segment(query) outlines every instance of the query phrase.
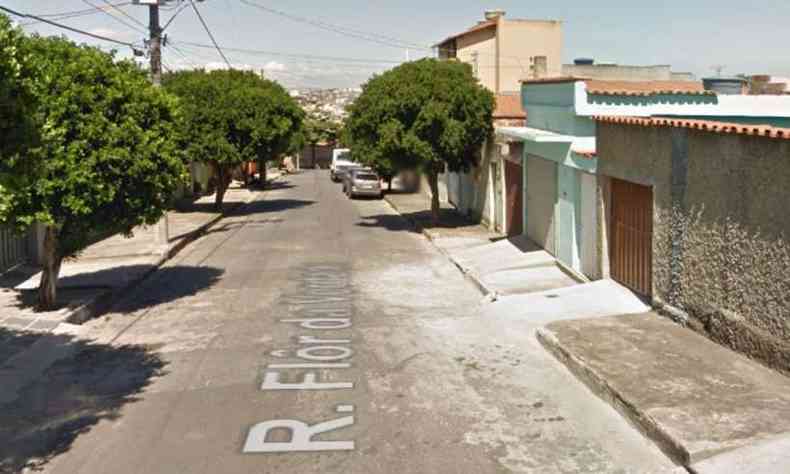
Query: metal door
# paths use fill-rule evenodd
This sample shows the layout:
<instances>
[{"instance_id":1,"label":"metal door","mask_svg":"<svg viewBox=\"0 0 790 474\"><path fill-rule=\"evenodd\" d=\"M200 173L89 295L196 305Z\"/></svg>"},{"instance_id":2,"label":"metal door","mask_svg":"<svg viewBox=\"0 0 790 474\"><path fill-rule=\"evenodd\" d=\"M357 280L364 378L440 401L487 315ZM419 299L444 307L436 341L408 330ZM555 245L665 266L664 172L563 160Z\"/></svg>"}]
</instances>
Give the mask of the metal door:
<instances>
[{"instance_id":1,"label":"metal door","mask_svg":"<svg viewBox=\"0 0 790 474\"><path fill-rule=\"evenodd\" d=\"M611 190L612 213L610 257L612 278L633 290L645 296L652 296L652 242L653 220L653 193L652 188L613 178Z\"/></svg>"},{"instance_id":2,"label":"metal door","mask_svg":"<svg viewBox=\"0 0 790 474\"><path fill-rule=\"evenodd\" d=\"M500 232L504 231L503 221L504 217L503 190L503 177L501 160L491 164L491 175L493 187L493 217L492 222L496 231Z\"/></svg>"},{"instance_id":3,"label":"metal door","mask_svg":"<svg viewBox=\"0 0 790 474\"><path fill-rule=\"evenodd\" d=\"M579 179L576 169L560 165L558 169L558 175L557 224L557 257L563 263L576 270L580 270L580 263L577 234L579 225L577 211L577 204L579 200Z\"/></svg>"}]
</instances>

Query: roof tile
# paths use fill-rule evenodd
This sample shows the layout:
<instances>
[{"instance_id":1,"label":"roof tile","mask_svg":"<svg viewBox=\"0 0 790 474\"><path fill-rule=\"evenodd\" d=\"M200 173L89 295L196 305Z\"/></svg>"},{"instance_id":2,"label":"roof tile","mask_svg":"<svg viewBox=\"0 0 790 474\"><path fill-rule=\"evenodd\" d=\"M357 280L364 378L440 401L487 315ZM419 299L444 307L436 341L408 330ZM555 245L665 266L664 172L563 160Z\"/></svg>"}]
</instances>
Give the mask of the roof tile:
<instances>
[{"instance_id":1,"label":"roof tile","mask_svg":"<svg viewBox=\"0 0 790 474\"><path fill-rule=\"evenodd\" d=\"M586 80L587 94L602 95L648 96L656 95L671 94L716 95L713 92L705 90L701 82L691 81L619 81L597 80Z\"/></svg>"},{"instance_id":2,"label":"roof tile","mask_svg":"<svg viewBox=\"0 0 790 474\"><path fill-rule=\"evenodd\" d=\"M433 46L435 47L440 46L450 41L466 35L492 27L494 27L498 24L496 20L490 20L488 21L483 21L472 27L460 33L450 36L438 43Z\"/></svg>"},{"instance_id":3,"label":"roof tile","mask_svg":"<svg viewBox=\"0 0 790 474\"><path fill-rule=\"evenodd\" d=\"M493 114L493 118L498 119L523 119L527 117L521 101L521 96L516 94L496 94L496 108Z\"/></svg>"},{"instance_id":4,"label":"roof tile","mask_svg":"<svg viewBox=\"0 0 790 474\"><path fill-rule=\"evenodd\" d=\"M745 135L790 140L790 128L782 128L765 125L754 125L706 120L659 118L622 117L602 116L597 116L593 119L600 122L642 126L649 127L670 127L694 129L713 133Z\"/></svg>"}]
</instances>

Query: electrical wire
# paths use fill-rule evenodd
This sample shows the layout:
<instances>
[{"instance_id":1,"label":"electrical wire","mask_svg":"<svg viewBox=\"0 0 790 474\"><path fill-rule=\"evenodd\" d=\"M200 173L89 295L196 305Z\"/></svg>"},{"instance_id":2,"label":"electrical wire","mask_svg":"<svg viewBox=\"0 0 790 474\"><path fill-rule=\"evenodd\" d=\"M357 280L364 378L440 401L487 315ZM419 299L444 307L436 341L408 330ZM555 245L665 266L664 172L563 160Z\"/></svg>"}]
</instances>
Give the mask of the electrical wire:
<instances>
[{"instance_id":1,"label":"electrical wire","mask_svg":"<svg viewBox=\"0 0 790 474\"><path fill-rule=\"evenodd\" d=\"M217 43L212 33L194 2L194 0L189 0L190 4L197 15L204 28L212 42L214 46L228 67L232 69L232 65L228 60L224 53Z\"/></svg>"},{"instance_id":2,"label":"electrical wire","mask_svg":"<svg viewBox=\"0 0 790 474\"><path fill-rule=\"evenodd\" d=\"M82 30L34 15L20 12L11 9L0 5L0 10L4 11L13 15L20 17L33 19L63 29L97 39L125 46L137 51L137 47L131 43L118 40L104 36L92 33Z\"/></svg>"},{"instance_id":3,"label":"electrical wire","mask_svg":"<svg viewBox=\"0 0 790 474\"><path fill-rule=\"evenodd\" d=\"M141 33L146 33L146 31L136 26L131 24L112 14L104 8L108 8L106 7L102 8L94 4L89 0L81 0L86 4L103 13L120 23L129 28ZM116 11L123 11L114 7ZM107 4L111 6L113 5Z\"/></svg>"},{"instance_id":4,"label":"electrical wire","mask_svg":"<svg viewBox=\"0 0 790 474\"><path fill-rule=\"evenodd\" d=\"M161 29L161 31L165 31L176 18L182 11L189 7L189 3L185 3L181 5L179 6L181 7L177 7L178 9L170 18Z\"/></svg>"},{"instance_id":5,"label":"electrical wire","mask_svg":"<svg viewBox=\"0 0 790 474\"><path fill-rule=\"evenodd\" d=\"M431 48L401 40L394 37L373 33L366 32L346 27L333 24L319 20L315 20L295 15L247 0L239 0L244 4L291 20L296 22L305 23L329 31L386 46L402 49L407 48L425 50L431 50Z\"/></svg>"},{"instance_id":6,"label":"electrical wire","mask_svg":"<svg viewBox=\"0 0 790 474\"><path fill-rule=\"evenodd\" d=\"M226 51L256 55L267 55L292 58L325 61L343 61L351 63L386 64L401 64L402 61L342 57L336 56L326 56L292 53L288 53L253 49L237 48L222 46L222 49ZM214 48L214 46L192 42L179 41L178 44L190 46L198 48Z\"/></svg>"},{"instance_id":7,"label":"electrical wire","mask_svg":"<svg viewBox=\"0 0 790 474\"><path fill-rule=\"evenodd\" d=\"M127 18L138 25L145 29L149 28L147 25L135 18L123 10L110 3L108 0L102 0L102 2L111 8Z\"/></svg>"},{"instance_id":8,"label":"electrical wire","mask_svg":"<svg viewBox=\"0 0 790 474\"><path fill-rule=\"evenodd\" d=\"M55 20L61 20L79 17L93 15L101 12L95 8L88 9L46 14L39 14L40 17ZM132 2L115 3L114 6L119 7L132 5ZM41 22L38 20L23 23L21 26L30 26Z\"/></svg>"}]
</instances>

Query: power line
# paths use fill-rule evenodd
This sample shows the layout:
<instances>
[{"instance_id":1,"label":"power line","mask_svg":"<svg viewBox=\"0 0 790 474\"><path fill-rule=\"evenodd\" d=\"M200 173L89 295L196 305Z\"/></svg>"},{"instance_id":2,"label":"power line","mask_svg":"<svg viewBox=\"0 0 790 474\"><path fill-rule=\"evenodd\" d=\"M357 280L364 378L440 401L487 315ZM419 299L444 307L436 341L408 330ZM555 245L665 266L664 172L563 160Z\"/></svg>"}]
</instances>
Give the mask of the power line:
<instances>
[{"instance_id":1,"label":"power line","mask_svg":"<svg viewBox=\"0 0 790 474\"><path fill-rule=\"evenodd\" d=\"M247 0L239 0L244 4L297 22L304 23L329 31L382 45L401 49L408 48L414 49L431 50L423 45L419 45L398 39L394 37L373 33L366 32L346 27L333 24L319 20L315 20L295 15Z\"/></svg>"},{"instance_id":2,"label":"power line","mask_svg":"<svg viewBox=\"0 0 790 474\"><path fill-rule=\"evenodd\" d=\"M49 20L38 16L19 12L3 6L0 6L0 10L2 10L13 15L20 17L33 19L60 28L90 37L101 40L125 46L137 51L137 47L131 43L118 40L104 36L92 33Z\"/></svg>"},{"instance_id":3,"label":"power line","mask_svg":"<svg viewBox=\"0 0 790 474\"><path fill-rule=\"evenodd\" d=\"M162 31L166 30L169 26L182 11L189 7L189 4L185 3L183 3L177 10L165 24L162 28Z\"/></svg>"},{"instance_id":4,"label":"power line","mask_svg":"<svg viewBox=\"0 0 790 474\"><path fill-rule=\"evenodd\" d=\"M61 20L92 15L102 12L100 9L92 8L90 9L86 9L46 14L39 14L40 17L55 20ZM132 2L125 2L113 4L117 7L132 5ZM41 22L38 20L33 21L22 24L22 26L28 26Z\"/></svg>"},{"instance_id":5,"label":"power line","mask_svg":"<svg viewBox=\"0 0 790 474\"><path fill-rule=\"evenodd\" d=\"M326 56L305 54L293 53L288 53L272 51L253 49L237 48L222 46L223 50L228 51L256 55L267 55L303 59L323 61L340 61L375 64L401 64L401 61L343 57L337 56ZM180 41L177 44L190 46L198 48L213 48L213 46L199 43Z\"/></svg>"},{"instance_id":6,"label":"power line","mask_svg":"<svg viewBox=\"0 0 790 474\"><path fill-rule=\"evenodd\" d=\"M145 31L133 25L110 13L104 8L99 7L88 0L81 0L86 4L103 13L125 26L134 30L141 33L145 33ZM112 7L112 5L105 1L105 3ZM114 7L118 11L123 11Z\"/></svg>"},{"instance_id":7,"label":"power line","mask_svg":"<svg viewBox=\"0 0 790 474\"><path fill-rule=\"evenodd\" d=\"M107 0L102 0L102 2L114 10L118 12L129 19L133 22L140 26L147 29L147 25L146 25L129 14L112 4Z\"/></svg>"},{"instance_id":8,"label":"power line","mask_svg":"<svg viewBox=\"0 0 790 474\"><path fill-rule=\"evenodd\" d=\"M204 20L193 0L189 0L190 4L197 15L213 44L220 55L227 65L228 67L232 69L232 65L228 60L222 50L217 43L213 35L208 26Z\"/></svg>"}]
</instances>

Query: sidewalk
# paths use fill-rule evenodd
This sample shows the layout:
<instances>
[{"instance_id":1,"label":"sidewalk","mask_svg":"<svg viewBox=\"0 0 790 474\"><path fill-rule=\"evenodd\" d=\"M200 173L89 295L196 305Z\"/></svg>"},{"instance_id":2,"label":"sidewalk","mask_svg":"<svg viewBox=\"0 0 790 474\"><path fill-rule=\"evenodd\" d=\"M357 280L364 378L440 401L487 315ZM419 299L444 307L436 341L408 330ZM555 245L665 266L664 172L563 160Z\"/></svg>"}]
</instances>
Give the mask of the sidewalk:
<instances>
[{"instance_id":1,"label":"sidewalk","mask_svg":"<svg viewBox=\"0 0 790 474\"><path fill-rule=\"evenodd\" d=\"M580 283L558 265L555 258L523 236L507 238L501 234L495 233L461 215L449 204L443 202L438 225L433 222L430 211L430 198L423 193L394 193L386 195L386 200L404 217L431 240L480 290L490 300L496 300L504 296L521 294L572 286Z\"/></svg>"},{"instance_id":2,"label":"sidewalk","mask_svg":"<svg viewBox=\"0 0 790 474\"><path fill-rule=\"evenodd\" d=\"M440 226L431 225L428 197L418 194L389 194L387 199L394 208L411 221L486 295L491 303L483 306L483 316L515 335L534 336L595 393L610 404L676 462L695 474L720 474L739 473L782 474L790 472L790 379L657 314L633 293L612 280L581 282L564 273L552 256L522 237L499 240L482 226L471 224L449 207L443 207Z\"/></svg>"},{"instance_id":3,"label":"sidewalk","mask_svg":"<svg viewBox=\"0 0 790 474\"><path fill-rule=\"evenodd\" d=\"M697 474L748 472L767 474L788 472L790 462L790 379L761 365L659 315L650 313L556 322L538 331L538 339L595 392L610 403L672 458Z\"/></svg>"},{"instance_id":4,"label":"sidewalk","mask_svg":"<svg viewBox=\"0 0 790 474\"><path fill-rule=\"evenodd\" d=\"M157 226L136 228L131 239L117 234L87 247L76 259L64 261L58 286L58 301L60 309L48 312L36 312L35 307L40 277L37 268L22 266L0 276L0 329L19 331L50 332L62 324L80 324L107 309L117 297L157 268L185 245L220 219L223 215L213 211L214 196L205 196L178 211L172 211L168 214L170 239L165 245L157 240ZM234 185L226 194L224 206L226 213L250 200L256 192Z\"/></svg>"}]
</instances>

